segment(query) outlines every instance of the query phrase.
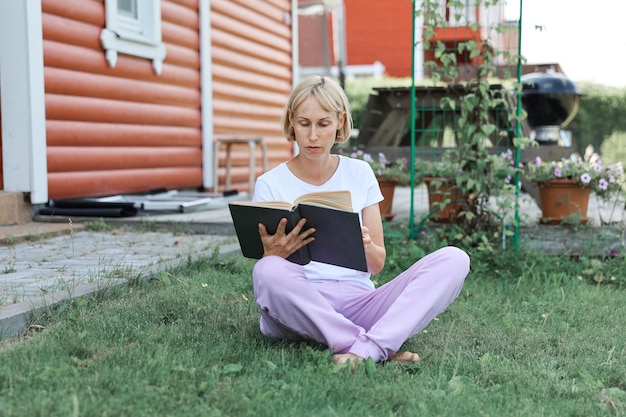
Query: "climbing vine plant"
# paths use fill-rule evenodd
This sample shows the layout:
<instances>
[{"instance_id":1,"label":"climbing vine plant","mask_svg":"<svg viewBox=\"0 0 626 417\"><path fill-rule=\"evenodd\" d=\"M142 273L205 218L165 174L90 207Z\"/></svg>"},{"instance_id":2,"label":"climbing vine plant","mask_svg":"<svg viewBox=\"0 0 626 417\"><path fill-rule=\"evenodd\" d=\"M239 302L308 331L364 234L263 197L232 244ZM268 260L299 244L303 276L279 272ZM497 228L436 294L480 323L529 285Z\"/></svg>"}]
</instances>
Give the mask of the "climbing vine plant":
<instances>
[{"instance_id":1,"label":"climbing vine plant","mask_svg":"<svg viewBox=\"0 0 626 417\"><path fill-rule=\"evenodd\" d=\"M447 93L440 103L441 109L454 115L455 147L446 151L445 160L455 164L455 171L450 179L463 195L462 207L454 223L446 231L450 240L459 240L461 244L491 250L496 243L502 242L503 234L512 234L509 224L515 221L509 210L514 204L517 165L513 157L512 149L524 141L515 134L515 126L524 115L518 117L515 102L515 91L519 88L512 74L521 58L517 53L499 47L500 40L511 33L512 26L498 17L504 0L476 0L472 2L457 0L423 0L420 8L415 11L423 21L423 32L418 42L422 42L425 55L431 58L424 63L424 72L432 81L435 86L445 87ZM453 37L444 36L446 30L458 29L463 26L466 34L472 34L463 41L449 41ZM477 9L485 16L495 17L492 24L481 24L474 14ZM499 205L493 203L494 196L498 197ZM420 171L420 164L416 162L416 169Z\"/></svg>"}]
</instances>

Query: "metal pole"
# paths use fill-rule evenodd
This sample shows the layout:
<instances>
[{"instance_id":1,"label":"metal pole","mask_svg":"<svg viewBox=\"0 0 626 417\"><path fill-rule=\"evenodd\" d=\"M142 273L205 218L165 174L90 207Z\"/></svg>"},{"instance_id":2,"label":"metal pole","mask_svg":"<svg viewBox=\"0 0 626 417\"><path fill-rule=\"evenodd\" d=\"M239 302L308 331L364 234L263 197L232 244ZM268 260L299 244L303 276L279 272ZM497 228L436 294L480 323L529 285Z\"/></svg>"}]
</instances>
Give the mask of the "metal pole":
<instances>
[{"instance_id":1,"label":"metal pole","mask_svg":"<svg viewBox=\"0 0 626 417\"><path fill-rule=\"evenodd\" d=\"M515 214L514 245L515 251L519 251L519 229L520 217L519 213L520 209L520 205L519 201L520 195L520 176L519 172L516 172L515 177L515 183L516 187L515 192L516 196L515 201ZM517 84L520 85L522 74L522 58L521 54L522 34L522 28L523 0L520 0L520 5L518 23L518 45L517 68ZM522 110L522 96L521 91L519 88L517 92L516 114L517 118L516 131L516 137L521 138L521 123L520 119ZM521 156L521 152L519 144L516 145L515 160L516 167L519 167Z\"/></svg>"},{"instance_id":2,"label":"metal pole","mask_svg":"<svg viewBox=\"0 0 626 417\"><path fill-rule=\"evenodd\" d=\"M415 178L415 111L416 113L415 104L415 27L416 13L418 0L413 0L412 27L411 70L411 92L410 137L411 141L410 162L410 204L409 227L410 237L411 239L415 238L414 223L414 200Z\"/></svg>"}]
</instances>

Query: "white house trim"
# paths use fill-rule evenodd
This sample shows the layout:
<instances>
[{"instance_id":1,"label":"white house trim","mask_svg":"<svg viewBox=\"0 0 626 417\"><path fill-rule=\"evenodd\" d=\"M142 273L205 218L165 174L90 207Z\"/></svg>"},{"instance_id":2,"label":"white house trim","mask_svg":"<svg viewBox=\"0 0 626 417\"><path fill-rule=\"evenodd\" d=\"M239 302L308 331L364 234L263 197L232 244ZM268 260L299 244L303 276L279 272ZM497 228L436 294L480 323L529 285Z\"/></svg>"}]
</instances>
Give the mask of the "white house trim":
<instances>
[{"instance_id":1,"label":"white house trim","mask_svg":"<svg viewBox=\"0 0 626 417\"><path fill-rule=\"evenodd\" d=\"M299 50L299 23L298 4L298 0L291 0L291 15L292 45L292 83L294 87L300 80Z\"/></svg>"},{"instance_id":2,"label":"white house trim","mask_svg":"<svg viewBox=\"0 0 626 417\"><path fill-rule=\"evenodd\" d=\"M136 18L131 17L118 8L118 0L105 0L106 27L101 31L100 41L106 55L106 59L109 67L115 67L119 52L152 60L154 72L159 75L162 71L163 61L166 55L166 48L162 41L161 28L161 12L159 0L136 0L128 4L135 5Z\"/></svg>"},{"instance_id":3,"label":"white house trim","mask_svg":"<svg viewBox=\"0 0 626 417\"><path fill-rule=\"evenodd\" d=\"M380 61L376 61L370 65L347 65L342 68L347 79L354 79L360 76L369 76L375 79L381 79L385 72L385 66ZM298 70L301 78L321 74L326 74L330 73L333 77L338 78L340 74L340 68L337 66L333 66L329 67L300 67Z\"/></svg>"},{"instance_id":4,"label":"white house trim","mask_svg":"<svg viewBox=\"0 0 626 417\"><path fill-rule=\"evenodd\" d=\"M48 201L46 144L45 105L41 0L15 1L1 0L0 5L0 91L2 111L2 136L4 187L5 191L30 193L30 203L44 203Z\"/></svg>"},{"instance_id":5,"label":"white house trim","mask_svg":"<svg viewBox=\"0 0 626 417\"><path fill-rule=\"evenodd\" d=\"M299 82L301 80L299 60L299 23L298 4L298 0L291 0L291 16L292 44L292 86L295 87ZM293 141L293 151L294 155L300 152L296 141Z\"/></svg>"},{"instance_id":6,"label":"white house trim","mask_svg":"<svg viewBox=\"0 0 626 417\"><path fill-rule=\"evenodd\" d=\"M211 0L199 0L199 7L200 28L201 92L201 119L203 159L203 187L217 190L217 178L213 178L214 166L214 145L213 112L212 57L211 42L212 44L210 17Z\"/></svg>"}]
</instances>

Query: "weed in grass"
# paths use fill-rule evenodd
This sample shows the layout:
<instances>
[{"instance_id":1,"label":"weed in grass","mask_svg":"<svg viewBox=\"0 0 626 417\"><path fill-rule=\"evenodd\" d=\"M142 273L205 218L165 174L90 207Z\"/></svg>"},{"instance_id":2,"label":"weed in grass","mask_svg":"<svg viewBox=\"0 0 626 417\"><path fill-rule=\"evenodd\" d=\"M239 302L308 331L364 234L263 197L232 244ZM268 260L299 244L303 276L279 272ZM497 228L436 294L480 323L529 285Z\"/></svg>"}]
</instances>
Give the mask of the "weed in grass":
<instances>
[{"instance_id":1,"label":"weed in grass","mask_svg":"<svg viewBox=\"0 0 626 417\"><path fill-rule=\"evenodd\" d=\"M8 274L16 272L15 264L16 266L16 260L15 251L13 247L9 247L7 251L7 255L1 258L2 274Z\"/></svg>"},{"instance_id":2,"label":"weed in grass","mask_svg":"<svg viewBox=\"0 0 626 417\"><path fill-rule=\"evenodd\" d=\"M159 226L157 223L150 219L142 219L139 225L140 230L146 232L155 232L157 231Z\"/></svg>"},{"instance_id":3,"label":"weed in grass","mask_svg":"<svg viewBox=\"0 0 626 417\"><path fill-rule=\"evenodd\" d=\"M176 236L181 235L186 235L190 234L189 222L172 222L160 223L146 217L136 224L126 226L126 229L134 230L140 233L171 233Z\"/></svg>"},{"instance_id":4,"label":"weed in grass","mask_svg":"<svg viewBox=\"0 0 626 417\"><path fill-rule=\"evenodd\" d=\"M103 219L99 219L99 220L88 221L84 223L85 229L85 230L90 231L101 232L106 231L110 231L114 228L112 226L106 223Z\"/></svg>"},{"instance_id":5,"label":"weed in grass","mask_svg":"<svg viewBox=\"0 0 626 417\"><path fill-rule=\"evenodd\" d=\"M172 234L176 236L189 234L189 224L186 222L172 222L168 227L168 229Z\"/></svg>"},{"instance_id":6,"label":"weed in grass","mask_svg":"<svg viewBox=\"0 0 626 417\"><path fill-rule=\"evenodd\" d=\"M7 246L11 246L15 245L18 241L18 240L15 236L8 234L6 235L5 235L2 241L3 244Z\"/></svg>"},{"instance_id":7,"label":"weed in grass","mask_svg":"<svg viewBox=\"0 0 626 417\"><path fill-rule=\"evenodd\" d=\"M24 241L28 242L32 242L43 241L48 238L49 238L54 235L51 233L44 233L40 234L36 234L34 235L29 234L23 237Z\"/></svg>"}]
</instances>

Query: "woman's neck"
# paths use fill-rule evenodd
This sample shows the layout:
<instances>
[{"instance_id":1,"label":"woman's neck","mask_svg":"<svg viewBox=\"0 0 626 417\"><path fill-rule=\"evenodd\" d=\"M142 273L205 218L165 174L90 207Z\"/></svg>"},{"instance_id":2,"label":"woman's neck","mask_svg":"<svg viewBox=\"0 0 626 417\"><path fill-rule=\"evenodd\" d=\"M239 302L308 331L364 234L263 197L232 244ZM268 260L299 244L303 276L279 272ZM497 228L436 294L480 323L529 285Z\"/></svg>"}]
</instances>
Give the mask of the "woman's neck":
<instances>
[{"instance_id":1,"label":"woman's neck","mask_svg":"<svg viewBox=\"0 0 626 417\"><path fill-rule=\"evenodd\" d=\"M300 155L296 155L294 158L287 162L287 165L290 170L296 177L305 182L314 185L322 185L328 181L334 174L339 164L339 157L336 155L329 155L326 158L318 160L311 160L304 158Z\"/></svg>"}]
</instances>

